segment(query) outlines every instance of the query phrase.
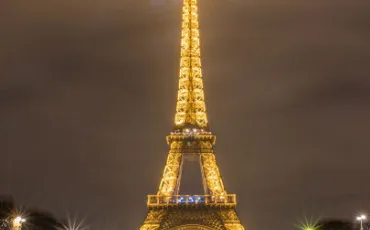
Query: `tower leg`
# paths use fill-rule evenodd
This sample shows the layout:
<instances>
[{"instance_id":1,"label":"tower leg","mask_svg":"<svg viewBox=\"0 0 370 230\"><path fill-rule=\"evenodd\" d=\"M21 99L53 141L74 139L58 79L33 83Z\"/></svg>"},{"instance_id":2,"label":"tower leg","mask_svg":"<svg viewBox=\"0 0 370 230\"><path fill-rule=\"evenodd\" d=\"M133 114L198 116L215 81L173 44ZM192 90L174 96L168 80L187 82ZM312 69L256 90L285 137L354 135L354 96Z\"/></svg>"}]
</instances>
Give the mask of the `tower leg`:
<instances>
[{"instance_id":1,"label":"tower leg","mask_svg":"<svg viewBox=\"0 0 370 230\"><path fill-rule=\"evenodd\" d=\"M235 209L227 209L225 210L221 210L220 212L220 216L223 222L226 229L227 230L245 230L240 221L236 213Z\"/></svg>"},{"instance_id":2,"label":"tower leg","mask_svg":"<svg viewBox=\"0 0 370 230\"><path fill-rule=\"evenodd\" d=\"M150 209L145 220L143 225L141 226L140 230L158 230L162 221L166 214L166 211L162 209Z\"/></svg>"},{"instance_id":3,"label":"tower leg","mask_svg":"<svg viewBox=\"0 0 370 230\"><path fill-rule=\"evenodd\" d=\"M216 163L215 154L211 152L212 153L202 153L201 156L201 160L203 171L205 175L206 180L208 189L209 189L212 195L225 195L226 193L221 176L219 170L219 169Z\"/></svg>"},{"instance_id":4,"label":"tower leg","mask_svg":"<svg viewBox=\"0 0 370 230\"><path fill-rule=\"evenodd\" d=\"M158 194L159 195L172 196L178 186L178 180L181 167L182 158L182 154L180 153L169 153L168 156L166 165L163 174L161 182L159 187Z\"/></svg>"}]
</instances>

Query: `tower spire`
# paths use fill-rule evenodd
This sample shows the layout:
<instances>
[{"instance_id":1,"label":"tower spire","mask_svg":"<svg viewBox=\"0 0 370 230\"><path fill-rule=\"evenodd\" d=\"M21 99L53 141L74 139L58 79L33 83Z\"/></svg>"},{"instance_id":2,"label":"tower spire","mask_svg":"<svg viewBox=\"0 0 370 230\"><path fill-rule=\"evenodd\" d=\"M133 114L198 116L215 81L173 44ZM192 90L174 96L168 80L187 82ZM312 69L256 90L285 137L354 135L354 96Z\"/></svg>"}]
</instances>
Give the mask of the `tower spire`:
<instances>
[{"instance_id":1,"label":"tower spire","mask_svg":"<svg viewBox=\"0 0 370 230\"><path fill-rule=\"evenodd\" d=\"M208 123L203 88L203 84L201 64L200 39L199 32L198 8L197 0L184 0L183 3L182 28L181 37L181 58L180 63L179 84L175 120L175 128L181 128L187 126L195 126L199 128L208 128Z\"/></svg>"}]
</instances>

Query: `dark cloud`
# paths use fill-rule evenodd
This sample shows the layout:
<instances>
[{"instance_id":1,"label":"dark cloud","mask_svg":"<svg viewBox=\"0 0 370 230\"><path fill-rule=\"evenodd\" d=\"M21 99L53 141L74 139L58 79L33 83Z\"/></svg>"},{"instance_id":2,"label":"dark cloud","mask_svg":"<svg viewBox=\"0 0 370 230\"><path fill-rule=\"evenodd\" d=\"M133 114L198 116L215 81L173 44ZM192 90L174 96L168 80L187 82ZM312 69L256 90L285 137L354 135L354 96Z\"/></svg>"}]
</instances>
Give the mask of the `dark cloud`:
<instances>
[{"instance_id":1,"label":"dark cloud","mask_svg":"<svg viewBox=\"0 0 370 230\"><path fill-rule=\"evenodd\" d=\"M66 212L82 214L95 229L107 228L134 229L139 226L146 213L145 195L156 191L164 165L167 148L164 137L171 129L175 104L178 67L181 1L131 1L127 0L91 1L53 1L35 0L26 3L19 1L1 1L0 6L0 141L2 160L0 171L0 193L11 193L22 203L51 210L61 217ZM347 1L329 0L317 2L307 1L243 0L215 1L205 0L200 3L205 88L212 129L218 136L217 157L228 191L238 193L240 217L250 229L289 229L304 215L315 216L352 217L356 212L369 206L370 187L366 182L369 158L370 77L370 33L368 29L370 18L370 2L366 0Z\"/></svg>"}]
</instances>

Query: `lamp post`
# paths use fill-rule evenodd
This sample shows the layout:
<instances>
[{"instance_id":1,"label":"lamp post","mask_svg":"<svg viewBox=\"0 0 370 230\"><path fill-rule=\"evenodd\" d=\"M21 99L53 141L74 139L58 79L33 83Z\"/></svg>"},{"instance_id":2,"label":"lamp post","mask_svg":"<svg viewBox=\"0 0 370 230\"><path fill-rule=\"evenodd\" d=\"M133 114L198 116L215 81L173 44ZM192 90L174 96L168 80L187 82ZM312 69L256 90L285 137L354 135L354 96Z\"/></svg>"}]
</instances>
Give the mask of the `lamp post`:
<instances>
[{"instance_id":1,"label":"lamp post","mask_svg":"<svg viewBox=\"0 0 370 230\"><path fill-rule=\"evenodd\" d=\"M359 215L361 216L357 216L356 219L358 221L360 221L360 230L363 230L363 221L366 220L367 217L364 215Z\"/></svg>"},{"instance_id":2,"label":"lamp post","mask_svg":"<svg viewBox=\"0 0 370 230\"><path fill-rule=\"evenodd\" d=\"M14 218L12 222L12 230L21 230L22 225L26 220L20 216L18 216Z\"/></svg>"}]
</instances>

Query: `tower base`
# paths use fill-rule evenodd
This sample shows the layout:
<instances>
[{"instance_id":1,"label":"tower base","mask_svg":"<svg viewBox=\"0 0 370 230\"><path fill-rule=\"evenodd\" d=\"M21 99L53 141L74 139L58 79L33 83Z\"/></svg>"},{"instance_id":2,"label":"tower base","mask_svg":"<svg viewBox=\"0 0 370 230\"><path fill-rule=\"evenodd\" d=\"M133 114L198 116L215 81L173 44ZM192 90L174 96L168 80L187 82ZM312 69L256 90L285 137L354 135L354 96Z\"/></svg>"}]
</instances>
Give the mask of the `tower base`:
<instances>
[{"instance_id":1,"label":"tower base","mask_svg":"<svg viewBox=\"0 0 370 230\"><path fill-rule=\"evenodd\" d=\"M163 207L150 207L147 216L140 230L244 230L244 229L236 213L235 208L231 207L211 207L203 205L198 205L194 206L185 206Z\"/></svg>"}]
</instances>

